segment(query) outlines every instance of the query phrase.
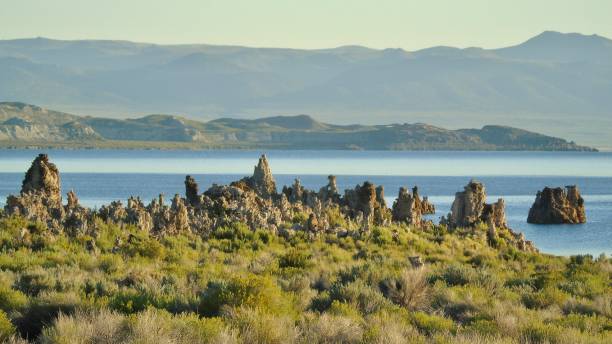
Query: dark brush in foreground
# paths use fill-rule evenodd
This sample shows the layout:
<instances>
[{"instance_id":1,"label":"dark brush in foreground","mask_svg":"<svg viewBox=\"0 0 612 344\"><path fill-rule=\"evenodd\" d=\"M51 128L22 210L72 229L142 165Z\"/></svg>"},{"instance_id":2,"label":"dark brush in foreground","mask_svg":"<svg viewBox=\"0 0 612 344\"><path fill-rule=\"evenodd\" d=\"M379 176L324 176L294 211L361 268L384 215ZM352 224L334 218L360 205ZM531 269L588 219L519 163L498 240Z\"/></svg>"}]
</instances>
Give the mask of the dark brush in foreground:
<instances>
[{"instance_id":1,"label":"dark brush in foreground","mask_svg":"<svg viewBox=\"0 0 612 344\"><path fill-rule=\"evenodd\" d=\"M234 223L243 223L253 230L262 229L284 236L290 236L296 231L304 231L313 234L324 232L348 235L350 230L367 231L373 226L386 226L392 223L403 223L419 228L436 226L432 222L423 220L422 215L435 212L434 206L428 202L427 198L421 199L416 186L411 193L402 187L390 210L384 201L384 188L366 181L340 194L334 176L329 176L329 183L318 191L305 189L297 178L292 186L283 188L281 193L277 192L276 184L266 157L261 156L252 176L233 182L229 185L214 185L202 194L198 194L198 185L191 176L187 176L185 182L186 198L175 195L168 207L162 194L147 206L137 197L130 197L125 208L119 200L94 210L80 206L76 195L72 190L68 194L68 205L62 205L59 171L45 154L41 154L33 162L24 179L20 196L8 196L5 208L6 215L22 215L28 219L42 222L55 231L65 231L73 235L90 233L95 230L91 225L96 217L111 223L135 225L144 232L156 236L189 233L205 235L218 228ZM487 205L485 188L482 183L471 181L463 191L456 194L451 213L441 219L441 224L449 228L473 228L482 223L487 224L489 240L493 245L501 233L523 251L536 251L535 247L520 233L516 233L507 226L503 200ZM305 216L306 220L301 224L292 223L295 216ZM339 223L347 223L345 228Z\"/></svg>"}]
</instances>

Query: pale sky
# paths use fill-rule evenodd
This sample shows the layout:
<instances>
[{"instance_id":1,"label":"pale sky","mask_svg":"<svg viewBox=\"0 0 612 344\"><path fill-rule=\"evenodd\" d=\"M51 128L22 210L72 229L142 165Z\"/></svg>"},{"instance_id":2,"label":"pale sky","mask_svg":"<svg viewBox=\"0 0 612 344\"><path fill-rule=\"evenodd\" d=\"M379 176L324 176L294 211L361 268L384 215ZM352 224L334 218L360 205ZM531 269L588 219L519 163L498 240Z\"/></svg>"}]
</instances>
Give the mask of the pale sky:
<instances>
[{"instance_id":1,"label":"pale sky","mask_svg":"<svg viewBox=\"0 0 612 344\"><path fill-rule=\"evenodd\" d=\"M447 45L460 47L475 46L492 48L517 44L545 30L594 34L612 37L612 0L368 0L165 0L0 0L0 39L26 38L39 36L58 39L116 39L166 44L198 43L297 48L326 48L344 45L362 45L374 48L401 48L412 50L439 45Z\"/></svg>"}]
</instances>

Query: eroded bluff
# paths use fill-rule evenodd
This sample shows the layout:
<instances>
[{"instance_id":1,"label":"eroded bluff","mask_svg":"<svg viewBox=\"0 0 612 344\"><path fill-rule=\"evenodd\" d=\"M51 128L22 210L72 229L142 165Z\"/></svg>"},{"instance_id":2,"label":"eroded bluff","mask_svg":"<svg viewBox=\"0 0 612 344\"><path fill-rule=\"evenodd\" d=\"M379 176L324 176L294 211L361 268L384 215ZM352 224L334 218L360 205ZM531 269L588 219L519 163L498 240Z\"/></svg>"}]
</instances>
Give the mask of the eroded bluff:
<instances>
[{"instance_id":1,"label":"eroded bluff","mask_svg":"<svg viewBox=\"0 0 612 344\"><path fill-rule=\"evenodd\" d=\"M565 190L559 187L555 188L545 187L542 191L538 191L536 198L529 212L527 222L534 224L578 224L586 222L586 215L584 201L577 186L576 185L566 186Z\"/></svg>"},{"instance_id":2,"label":"eroded bluff","mask_svg":"<svg viewBox=\"0 0 612 344\"><path fill-rule=\"evenodd\" d=\"M227 185L214 184L203 193L199 193L199 187L194 178L188 175L185 179L185 197L175 195L168 203L161 194L147 205L139 197L130 197L125 205L120 201L115 201L96 210L91 210L80 205L76 194L72 191L68 192L66 205L62 205L59 170L43 153L33 161L25 176L20 195L8 197L4 212L9 215L16 214L44 223L55 232L65 231L70 235L85 234L96 235L96 218L121 225L133 225L154 236L162 236L188 232L205 236L216 228L238 222L246 224L252 229L267 229L282 235L290 235L292 231L327 232L347 233L347 228L367 230L374 225L387 225L392 222L405 223L417 228L433 224L423 219L423 215L434 213L435 209L425 198L421 199L415 186L411 192L402 187L390 210L385 203L383 187L375 185L367 181L340 194L335 176L328 176L328 183L317 191L305 189L297 178L292 186L285 186L279 194L267 158L262 155L254 169L253 175ZM485 204L486 195L483 184L472 182L462 192L458 193L449 218L442 221L450 227L473 227L482 222L488 225L490 237L495 238L501 230L511 234L518 247L527 250L533 249L530 243L506 227L503 199L493 204Z\"/></svg>"}]
</instances>

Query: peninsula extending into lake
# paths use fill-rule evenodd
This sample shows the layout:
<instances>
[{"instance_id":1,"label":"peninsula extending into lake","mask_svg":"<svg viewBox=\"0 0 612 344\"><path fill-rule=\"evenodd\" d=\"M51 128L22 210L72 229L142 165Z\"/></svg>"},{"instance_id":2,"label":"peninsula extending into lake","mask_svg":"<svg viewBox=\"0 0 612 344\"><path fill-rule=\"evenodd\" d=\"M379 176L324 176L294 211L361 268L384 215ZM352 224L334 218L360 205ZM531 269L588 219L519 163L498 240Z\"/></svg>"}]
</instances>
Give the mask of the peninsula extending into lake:
<instances>
[{"instance_id":1,"label":"peninsula extending into lake","mask_svg":"<svg viewBox=\"0 0 612 344\"><path fill-rule=\"evenodd\" d=\"M596 151L596 149L558 138L507 126L487 125L479 129L465 129L451 130L421 123L411 124L363 125L337 125L320 122L307 115L267 117L256 119L243 119L223 118L206 122L201 122L178 116L166 115L153 115L132 119L118 119L80 116L54 111L22 103L0 103L0 148L140 148L163 149L332 149L341 150L431 150L582 151Z\"/></svg>"}]
</instances>

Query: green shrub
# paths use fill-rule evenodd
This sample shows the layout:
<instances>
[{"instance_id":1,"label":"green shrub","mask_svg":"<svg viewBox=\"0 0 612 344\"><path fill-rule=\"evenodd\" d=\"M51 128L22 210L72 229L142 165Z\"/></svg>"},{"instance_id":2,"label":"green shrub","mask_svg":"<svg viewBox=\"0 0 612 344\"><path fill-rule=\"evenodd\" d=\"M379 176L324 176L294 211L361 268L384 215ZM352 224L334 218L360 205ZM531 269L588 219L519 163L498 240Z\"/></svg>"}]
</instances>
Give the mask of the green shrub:
<instances>
[{"instance_id":1,"label":"green shrub","mask_svg":"<svg viewBox=\"0 0 612 344\"><path fill-rule=\"evenodd\" d=\"M447 285L452 286L461 285L465 285L473 281L478 277L475 270L469 266L454 264L448 266L437 278L445 281Z\"/></svg>"},{"instance_id":2,"label":"green shrub","mask_svg":"<svg viewBox=\"0 0 612 344\"><path fill-rule=\"evenodd\" d=\"M0 286L0 309L6 312L10 312L15 310L19 310L25 307L28 301L27 296L18 290L14 290L9 287L5 286Z\"/></svg>"},{"instance_id":3,"label":"green shrub","mask_svg":"<svg viewBox=\"0 0 612 344\"><path fill-rule=\"evenodd\" d=\"M222 306L239 307L248 307L255 308L274 313L285 313L289 311L288 299L282 295L282 292L276 283L268 277L251 275L244 277L236 277L229 280L215 281L209 282L201 297L199 309L201 314L208 316L219 315Z\"/></svg>"},{"instance_id":4,"label":"green shrub","mask_svg":"<svg viewBox=\"0 0 612 344\"><path fill-rule=\"evenodd\" d=\"M393 239L389 230L383 229L379 227L375 227L372 231L371 234L371 238L374 243L378 245L383 246L392 243Z\"/></svg>"},{"instance_id":5,"label":"green shrub","mask_svg":"<svg viewBox=\"0 0 612 344\"><path fill-rule=\"evenodd\" d=\"M309 215L303 212L296 212L293 217L292 219L292 223L302 225L302 226L306 224L309 217Z\"/></svg>"},{"instance_id":6,"label":"green shrub","mask_svg":"<svg viewBox=\"0 0 612 344\"><path fill-rule=\"evenodd\" d=\"M298 332L296 327L292 318L284 315L271 314L259 308L241 307L236 308L226 308L224 312L224 316L233 328L237 329L239 333L240 343L251 344L265 343L270 344L282 344L295 342L298 337Z\"/></svg>"},{"instance_id":7,"label":"green shrub","mask_svg":"<svg viewBox=\"0 0 612 344\"><path fill-rule=\"evenodd\" d=\"M164 248L159 242L159 241L145 233L139 233L139 236L131 236L125 248L126 253L132 257L139 256L148 258L153 259L158 259L163 257L164 253Z\"/></svg>"},{"instance_id":8,"label":"green shrub","mask_svg":"<svg viewBox=\"0 0 612 344\"><path fill-rule=\"evenodd\" d=\"M327 314L323 314L319 316L310 315L305 317L300 326L303 334L303 341L306 343L339 343L356 344L362 342L363 334L363 328L360 323L351 317Z\"/></svg>"},{"instance_id":9,"label":"green shrub","mask_svg":"<svg viewBox=\"0 0 612 344\"><path fill-rule=\"evenodd\" d=\"M301 252L296 249L294 249L279 257L279 267L284 268L292 268L303 269L307 267L311 264L310 261L311 256L307 253Z\"/></svg>"},{"instance_id":10,"label":"green shrub","mask_svg":"<svg viewBox=\"0 0 612 344\"><path fill-rule=\"evenodd\" d=\"M540 323L530 323L522 329L521 333L523 341L529 343L538 344L543 343L541 344L555 343L559 342L561 337L561 332L558 328L553 325L548 325Z\"/></svg>"},{"instance_id":11,"label":"green shrub","mask_svg":"<svg viewBox=\"0 0 612 344\"><path fill-rule=\"evenodd\" d=\"M342 302L349 303L355 306L363 314L370 314L391 306L393 304L388 300L387 300L377 288L375 289L361 281L345 284L347 285L335 284L330 291L330 300L334 301L335 300Z\"/></svg>"},{"instance_id":12,"label":"green shrub","mask_svg":"<svg viewBox=\"0 0 612 344\"><path fill-rule=\"evenodd\" d=\"M103 254L98 260L98 267L106 273L110 274L118 271L124 264L124 260L120 256L112 254Z\"/></svg>"},{"instance_id":13,"label":"green shrub","mask_svg":"<svg viewBox=\"0 0 612 344\"><path fill-rule=\"evenodd\" d=\"M453 321L449 319L439 316L422 312L416 312L411 314L411 320L414 326L420 331L427 335L432 335L438 333L449 333L455 331L455 325Z\"/></svg>"},{"instance_id":14,"label":"green shrub","mask_svg":"<svg viewBox=\"0 0 612 344\"><path fill-rule=\"evenodd\" d=\"M0 310L0 341L4 342L5 341L6 341L16 333L16 331L15 327L11 322L8 317L6 313Z\"/></svg>"},{"instance_id":15,"label":"green shrub","mask_svg":"<svg viewBox=\"0 0 612 344\"><path fill-rule=\"evenodd\" d=\"M473 322L466 327L467 331L477 333L484 336L493 337L499 335L500 331L499 327L495 321L483 319L481 319Z\"/></svg>"},{"instance_id":16,"label":"green shrub","mask_svg":"<svg viewBox=\"0 0 612 344\"><path fill-rule=\"evenodd\" d=\"M530 292L523 294L522 299L523 304L528 308L533 309L541 309L549 307L553 305L563 306L563 305L568 298L567 294L555 288L550 288L550 287L540 291Z\"/></svg>"},{"instance_id":17,"label":"green shrub","mask_svg":"<svg viewBox=\"0 0 612 344\"><path fill-rule=\"evenodd\" d=\"M15 320L15 325L23 337L34 338L40 334L44 326L51 323L60 313L67 314L72 314L80 303L80 299L75 294L69 294L51 293L42 295L33 302L22 312L20 317Z\"/></svg>"},{"instance_id":18,"label":"green shrub","mask_svg":"<svg viewBox=\"0 0 612 344\"><path fill-rule=\"evenodd\" d=\"M399 278L386 279L380 283L380 288L384 296L391 300L393 302L409 310L417 310L425 308L430 303L430 290L426 276L427 273L425 269L408 269L403 271Z\"/></svg>"}]
</instances>

